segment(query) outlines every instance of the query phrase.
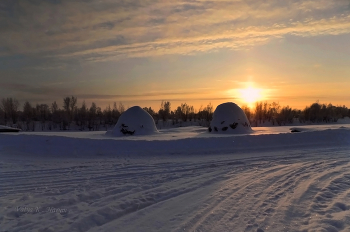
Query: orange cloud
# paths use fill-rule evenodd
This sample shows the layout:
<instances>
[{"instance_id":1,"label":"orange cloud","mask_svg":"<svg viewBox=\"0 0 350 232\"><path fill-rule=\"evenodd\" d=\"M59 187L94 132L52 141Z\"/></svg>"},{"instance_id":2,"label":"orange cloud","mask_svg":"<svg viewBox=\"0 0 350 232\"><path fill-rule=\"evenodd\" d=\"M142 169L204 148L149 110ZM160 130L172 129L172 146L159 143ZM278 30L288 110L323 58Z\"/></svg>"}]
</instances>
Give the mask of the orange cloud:
<instances>
[{"instance_id":1,"label":"orange cloud","mask_svg":"<svg viewBox=\"0 0 350 232\"><path fill-rule=\"evenodd\" d=\"M5 28L0 35L0 41L6 49L0 49L0 55L36 53L42 53L48 56L64 58L79 57L92 61L101 61L131 57L137 57L158 56L168 54L192 54L200 52L208 52L223 48L232 49L244 49L268 42L271 38L282 37L289 34L300 36L312 36L350 33L350 16L348 8L349 2L345 0L333 1L325 0L287 1L269 0L264 2L247 0L223 1L160 1L151 0L145 1L128 0L120 2L109 0L81 2L76 2L61 0L57 5L46 1L39 4L35 4L25 1L11 7L7 6L13 15L0 14L0 27Z\"/></svg>"}]
</instances>

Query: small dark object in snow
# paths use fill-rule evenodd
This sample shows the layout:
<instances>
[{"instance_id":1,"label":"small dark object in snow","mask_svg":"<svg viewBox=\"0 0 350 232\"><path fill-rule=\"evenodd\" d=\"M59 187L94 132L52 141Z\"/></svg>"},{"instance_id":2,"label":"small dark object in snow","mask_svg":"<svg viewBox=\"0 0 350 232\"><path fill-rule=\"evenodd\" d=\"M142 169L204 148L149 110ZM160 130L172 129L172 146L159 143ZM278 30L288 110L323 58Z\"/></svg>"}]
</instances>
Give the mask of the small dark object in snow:
<instances>
[{"instance_id":1,"label":"small dark object in snow","mask_svg":"<svg viewBox=\"0 0 350 232\"><path fill-rule=\"evenodd\" d=\"M212 132L212 128L210 126L208 129L209 132Z\"/></svg>"},{"instance_id":2,"label":"small dark object in snow","mask_svg":"<svg viewBox=\"0 0 350 232\"><path fill-rule=\"evenodd\" d=\"M20 130L21 129L13 128L6 128L4 129L0 129L0 132L19 132Z\"/></svg>"},{"instance_id":3,"label":"small dark object in snow","mask_svg":"<svg viewBox=\"0 0 350 232\"><path fill-rule=\"evenodd\" d=\"M135 133L135 129L134 131L130 131L126 129L122 128L121 131L124 135L129 135L127 134L132 135Z\"/></svg>"},{"instance_id":4,"label":"small dark object in snow","mask_svg":"<svg viewBox=\"0 0 350 232\"><path fill-rule=\"evenodd\" d=\"M229 127L224 127L223 126L222 131L226 131L228 128Z\"/></svg>"},{"instance_id":5,"label":"small dark object in snow","mask_svg":"<svg viewBox=\"0 0 350 232\"><path fill-rule=\"evenodd\" d=\"M222 121L221 124L222 124L226 121Z\"/></svg>"},{"instance_id":6,"label":"small dark object in snow","mask_svg":"<svg viewBox=\"0 0 350 232\"><path fill-rule=\"evenodd\" d=\"M264 230L263 230L259 228L258 227L257 232L264 232Z\"/></svg>"},{"instance_id":7,"label":"small dark object in snow","mask_svg":"<svg viewBox=\"0 0 350 232\"><path fill-rule=\"evenodd\" d=\"M233 129L237 129L236 128L238 124L239 123L234 122L234 123L228 125Z\"/></svg>"},{"instance_id":8,"label":"small dark object in snow","mask_svg":"<svg viewBox=\"0 0 350 232\"><path fill-rule=\"evenodd\" d=\"M290 131L292 132L291 133L301 132L301 131L294 129Z\"/></svg>"},{"instance_id":9,"label":"small dark object in snow","mask_svg":"<svg viewBox=\"0 0 350 232\"><path fill-rule=\"evenodd\" d=\"M217 133L218 130L217 127L214 127L214 129Z\"/></svg>"},{"instance_id":10,"label":"small dark object in snow","mask_svg":"<svg viewBox=\"0 0 350 232\"><path fill-rule=\"evenodd\" d=\"M121 126L124 127L129 127L127 126L126 126L123 122Z\"/></svg>"}]
</instances>

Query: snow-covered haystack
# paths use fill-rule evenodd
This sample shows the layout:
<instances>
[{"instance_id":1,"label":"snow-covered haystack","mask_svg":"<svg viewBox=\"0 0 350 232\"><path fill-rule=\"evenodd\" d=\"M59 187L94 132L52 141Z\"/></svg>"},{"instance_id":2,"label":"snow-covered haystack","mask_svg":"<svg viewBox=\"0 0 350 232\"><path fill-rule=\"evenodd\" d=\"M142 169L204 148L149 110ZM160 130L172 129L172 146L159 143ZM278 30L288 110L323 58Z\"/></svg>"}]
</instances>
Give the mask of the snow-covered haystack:
<instances>
[{"instance_id":1,"label":"snow-covered haystack","mask_svg":"<svg viewBox=\"0 0 350 232\"><path fill-rule=\"evenodd\" d=\"M115 136L134 135L148 135L153 134L158 132L154 120L151 115L141 108L142 107L137 106L133 106L124 112L120 117L117 123L111 132L107 132L107 134Z\"/></svg>"},{"instance_id":2,"label":"snow-covered haystack","mask_svg":"<svg viewBox=\"0 0 350 232\"><path fill-rule=\"evenodd\" d=\"M247 133L252 132L251 126L243 110L239 106L231 102L227 102L229 103L224 103L219 105L214 112L212 121L210 122L209 132L213 133Z\"/></svg>"}]
</instances>

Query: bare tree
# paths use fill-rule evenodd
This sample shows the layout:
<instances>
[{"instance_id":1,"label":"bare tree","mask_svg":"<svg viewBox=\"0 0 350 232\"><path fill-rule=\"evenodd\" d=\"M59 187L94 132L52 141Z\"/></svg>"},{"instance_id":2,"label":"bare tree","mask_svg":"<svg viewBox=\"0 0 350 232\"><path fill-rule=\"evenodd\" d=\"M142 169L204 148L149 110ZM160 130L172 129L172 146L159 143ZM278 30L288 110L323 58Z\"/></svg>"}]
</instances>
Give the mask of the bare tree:
<instances>
[{"instance_id":1,"label":"bare tree","mask_svg":"<svg viewBox=\"0 0 350 232\"><path fill-rule=\"evenodd\" d=\"M280 105L277 101L277 104L276 102L272 102L272 103L268 111L269 111L269 115L271 115L272 121L274 126L275 122L277 122L280 126L280 122L278 120L278 114L279 116L281 106Z\"/></svg>"},{"instance_id":2,"label":"bare tree","mask_svg":"<svg viewBox=\"0 0 350 232\"><path fill-rule=\"evenodd\" d=\"M256 122L260 121L260 125L262 123L263 115L263 102L256 102L255 105L255 118Z\"/></svg>"},{"instance_id":3,"label":"bare tree","mask_svg":"<svg viewBox=\"0 0 350 232\"><path fill-rule=\"evenodd\" d=\"M77 109L77 113L76 122L79 127L80 125L80 130L84 130L86 124L87 116L87 111L88 113L87 108L85 102L84 100L80 109Z\"/></svg>"},{"instance_id":4,"label":"bare tree","mask_svg":"<svg viewBox=\"0 0 350 232\"><path fill-rule=\"evenodd\" d=\"M22 114L23 120L26 124L26 130L28 131L30 129L30 125L32 121L33 117L33 109L31 105L27 100L24 104L23 108L23 112ZM34 127L33 128L34 130Z\"/></svg>"},{"instance_id":5,"label":"bare tree","mask_svg":"<svg viewBox=\"0 0 350 232\"><path fill-rule=\"evenodd\" d=\"M102 125L103 117L103 113L100 107L97 107L96 111L97 117L97 122L95 126L95 130L99 130L100 125Z\"/></svg>"},{"instance_id":6,"label":"bare tree","mask_svg":"<svg viewBox=\"0 0 350 232\"><path fill-rule=\"evenodd\" d=\"M268 104L266 100L263 104L262 110L262 114L263 122L265 122L265 120L268 120L269 122L268 117Z\"/></svg>"},{"instance_id":7,"label":"bare tree","mask_svg":"<svg viewBox=\"0 0 350 232\"><path fill-rule=\"evenodd\" d=\"M187 103L182 103L180 107L181 109L181 117L183 122L186 122L188 117L189 111L189 105L188 107Z\"/></svg>"},{"instance_id":8,"label":"bare tree","mask_svg":"<svg viewBox=\"0 0 350 232\"><path fill-rule=\"evenodd\" d=\"M11 124L16 124L18 117L18 110L19 104L18 100L11 98L2 99L0 106L1 109L4 113L4 118L5 124L9 122L7 121L11 121L13 123Z\"/></svg>"},{"instance_id":9,"label":"bare tree","mask_svg":"<svg viewBox=\"0 0 350 232\"><path fill-rule=\"evenodd\" d=\"M125 107L122 102L120 102L118 108L119 113L122 114L124 111L125 113Z\"/></svg>"},{"instance_id":10,"label":"bare tree","mask_svg":"<svg viewBox=\"0 0 350 232\"><path fill-rule=\"evenodd\" d=\"M242 109L247 117L250 123L251 123L251 118L252 114L251 110L247 105L243 105L242 108Z\"/></svg>"},{"instance_id":11,"label":"bare tree","mask_svg":"<svg viewBox=\"0 0 350 232\"><path fill-rule=\"evenodd\" d=\"M115 101L113 105L112 116L113 124L116 124L121 114L118 109L117 104Z\"/></svg>"},{"instance_id":12,"label":"bare tree","mask_svg":"<svg viewBox=\"0 0 350 232\"><path fill-rule=\"evenodd\" d=\"M167 120L170 116L171 108L171 103L168 101L162 101L161 104L160 111L159 109L158 113L161 118L163 122L163 126L167 121Z\"/></svg>"},{"instance_id":13,"label":"bare tree","mask_svg":"<svg viewBox=\"0 0 350 232\"><path fill-rule=\"evenodd\" d=\"M71 120L70 115L71 117L70 108L71 103L71 98L69 97L65 97L63 100L63 108L65 112L64 116L63 117L62 124L63 122L62 128L63 126L63 130L69 129L69 127Z\"/></svg>"},{"instance_id":14,"label":"bare tree","mask_svg":"<svg viewBox=\"0 0 350 232\"><path fill-rule=\"evenodd\" d=\"M70 97L65 97L63 100L63 109L65 110L65 114L63 120L63 129L69 129L71 123L74 118L74 114L76 110L77 101L77 97L72 96Z\"/></svg>"},{"instance_id":15,"label":"bare tree","mask_svg":"<svg viewBox=\"0 0 350 232\"><path fill-rule=\"evenodd\" d=\"M113 123L112 110L110 106L111 105L108 105L103 112L103 117L104 125L107 131L108 127L109 126L113 125Z\"/></svg>"},{"instance_id":16,"label":"bare tree","mask_svg":"<svg viewBox=\"0 0 350 232\"><path fill-rule=\"evenodd\" d=\"M62 130L62 124L61 126L62 120L62 112L60 112L60 110L55 100L51 105L52 121L54 126L52 127L56 128L58 124Z\"/></svg>"},{"instance_id":17,"label":"bare tree","mask_svg":"<svg viewBox=\"0 0 350 232\"><path fill-rule=\"evenodd\" d=\"M5 113L1 107L0 108L0 126L2 124L6 124L5 121Z\"/></svg>"},{"instance_id":18,"label":"bare tree","mask_svg":"<svg viewBox=\"0 0 350 232\"><path fill-rule=\"evenodd\" d=\"M96 123L97 113L97 107L95 103L93 101L92 104L89 110L89 117L88 115L89 122L88 126L89 130L94 130L95 126L97 122Z\"/></svg>"},{"instance_id":19,"label":"bare tree","mask_svg":"<svg viewBox=\"0 0 350 232\"><path fill-rule=\"evenodd\" d=\"M71 102L70 104L71 98L69 97L65 97L63 100L63 109L67 112L71 111L70 110L70 108Z\"/></svg>"},{"instance_id":20,"label":"bare tree","mask_svg":"<svg viewBox=\"0 0 350 232\"><path fill-rule=\"evenodd\" d=\"M209 126L210 121L212 120L213 112L213 107L210 102L207 106L202 109L200 109L198 113L198 117L206 121L206 126Z\"/></svg>"},{"instance_id":21,"label":"bare tree","mask_svg":"<svg viewBox=\"0 0 350 232\"><path fill-rule=\"evenodd\" d=\"M51 111L54 112L58 110L59 108L56 102L57 101L54 101L51 106Z\"/></svg>"},{"instance_id":22,"label":"bare tree","mask_svg":"<svg viewBox=\"0 0 350 232\"><path fill-rule=\"evenodd\" d=\"M70 105L71 117L72 119L75 117L73 116L75 111L76 111L77 107L77 97L72 96L70 101Z\"/></svg>"},{"instance_id":23,"label":"bare tree","mask_svg":"<svg viewBox=\"0 0 350 232\"><path fill-rule=\"evenodd\" d=\"M189 106L188 109L188 118L190 122L194 119L195 111L194 107L193 106Z\"/></svg>"},{"instance_id":24,"label":"bare tree","mask_svg":"<svg viewBox=\"0 0 350 232\"><path fill-rule=\"evenodd\" d=\"M46 121L48 120L49 114L49 106L46 104L37 104L36 107L36 111L38 119L41 123L42 132L44 130L46 125Z\"/></svg>"},{"instance_id":25,"label":"bare tree","mask_svg":"<svg viewBox=\"0 0 350 232\"><path fill-rule=\"evenodd\" d=\"M176 109L175 113L176 117L177 117L181 118L182 122L186 122L188 120L192 120L192 119L194 116L194 107L187 104L187 103L183 103Z\"/></svg>"},{"instance_id":26,"label":"bare tree","mask_svg":"<svg viewBox=\"0 0 350 232\"><path fill-rule=\"evenodd\" d=\"M149 107L145 107L142 109L149 113L153 118L155 114L156 114L154 110L150 107L148 108Z\"/></svg>"}]
</instances>

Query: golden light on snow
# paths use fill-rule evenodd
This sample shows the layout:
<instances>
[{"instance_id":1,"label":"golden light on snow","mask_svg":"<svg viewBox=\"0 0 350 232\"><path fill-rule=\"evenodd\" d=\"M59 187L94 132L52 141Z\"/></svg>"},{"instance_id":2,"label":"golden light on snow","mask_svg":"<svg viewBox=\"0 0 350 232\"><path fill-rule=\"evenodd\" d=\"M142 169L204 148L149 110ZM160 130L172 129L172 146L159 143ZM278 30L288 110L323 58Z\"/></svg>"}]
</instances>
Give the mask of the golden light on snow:
<instances>
[{"instance_id":1,"label":"golden light on snow","mask_svg":"<svg viewBox=\"0 0 350 232\"><path fill-rule=\"evenodd\" d=\"M238 91L240 95L240 97L243 101L249 105L252 105L254 102L262 100L262 90L257 88L252 87L248 87L244 89L239 89Z\"/></svg>"}]
</instances>

